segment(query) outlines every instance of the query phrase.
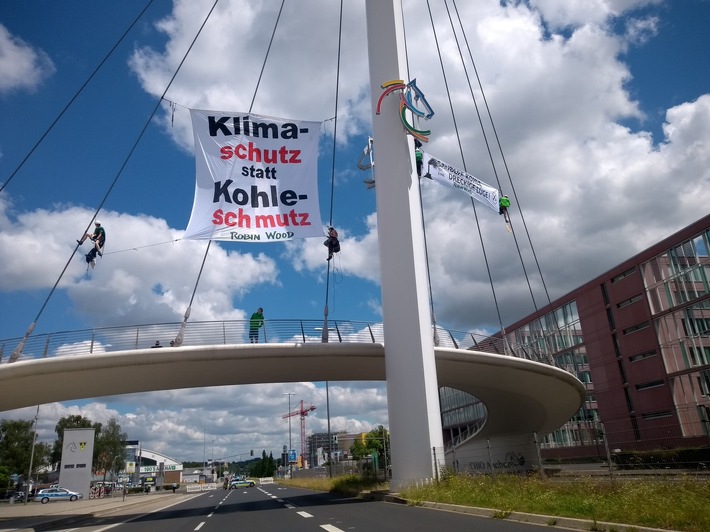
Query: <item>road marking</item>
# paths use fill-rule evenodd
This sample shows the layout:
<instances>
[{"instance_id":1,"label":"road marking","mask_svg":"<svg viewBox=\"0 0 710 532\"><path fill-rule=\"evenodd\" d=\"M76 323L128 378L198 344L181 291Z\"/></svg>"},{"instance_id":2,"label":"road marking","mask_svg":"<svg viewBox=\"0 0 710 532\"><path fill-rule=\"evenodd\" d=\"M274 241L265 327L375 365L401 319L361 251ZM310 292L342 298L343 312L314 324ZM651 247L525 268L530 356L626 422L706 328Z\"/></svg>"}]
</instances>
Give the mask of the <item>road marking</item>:
<instances>
[{"instance_id":1,"label":"road marking","mask_svg":"<svg viewBox=\"0 0 710 532\"><path fill-rule=\"evenodd\" d=\"M305 518L310 518L314 516L312 515L307 512L303 511L299 511L298 514L299 515Z\"/></svg>"},{"instance_id":2,"label":"road marking","mask_svg":"<svg viewBox=\"0 0 710 532\"><path fill-rule=\"evenodd\" d=\"M287 503L285 504L286 508L290 509L294 509L296 507L291 504Z\"/></svg>"},{"instance_id":3,"label":"road marking","mask_svg":"<svg viewBox=\"0 0 710 532\"><path fill-rule=\"evenodd\" d=\"M198 531L199 531L205 523L206 522L202 522L193 530Z\"/></svg>"},{"instance_id":4,"label":"road marking","mask_svg":"<svg viewBox=\"0 0 710 532\"><path fill-rule=\"evenodd\" d=\"M208 518L212 517L214 514L214 512L210 512L207 517Z\"/></svg>"},{"instance_id":5,"label":"road marking","mask_svg":"<svg viewBox=\"0 0 710 532\"><path fill-rule=\"evenodd\" d=\"M339 528L329 524L324 524L326 525L320 525L321 528L329 532L344 532L343 530Z\"/></svg>"}]
</instances>

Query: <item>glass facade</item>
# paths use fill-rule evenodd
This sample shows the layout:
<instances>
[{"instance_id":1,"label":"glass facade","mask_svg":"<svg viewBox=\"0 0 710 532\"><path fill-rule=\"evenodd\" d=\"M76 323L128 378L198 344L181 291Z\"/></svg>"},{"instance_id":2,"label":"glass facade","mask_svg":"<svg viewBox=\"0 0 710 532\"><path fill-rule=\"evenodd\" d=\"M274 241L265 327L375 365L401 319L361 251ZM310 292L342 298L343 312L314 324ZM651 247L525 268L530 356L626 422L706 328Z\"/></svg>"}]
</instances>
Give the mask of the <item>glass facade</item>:
<instances>
[{"instance_id":1,"label":"glass facade","mask_svg":"<svg viewBox=\"0 0 710 532\"><path fill-rule=\"evenodd\" d=\"M689 228L653 247L609 273L573 291L552 310L539 312L504 333L504 343L514 356L551 364L575 375L587 389L584 405L566 424L545 437L543 446L547 448L598 446L604 442L601 423L613 430L622 447L652 448L699 444L710 441L710 244L710 229L706 219L695 223L703 230ZM485 406L474 397L456 390L442 389L440 393L445 440L455 443L471 435L485 420ZM600 379L595 393L593 374ZM580 319L579 305L583 305L584 319ZM590 368L590 357L596 366Z\"/></svg>"},{"instance_id":2,"label":"glass facade","mask_svg":"<svg viewBox=\"0 0 710 532\"><path fill-rule=\"evenodd\" d=\"M664 366L667 373L677 417L684 437L699 436L710 436L708 429L708 411L710 407L710 399L708 377L710 373L710 297L710 264L708 253L710 246L710 229L679 243L665 252L641 264L641 269Z\"/></svg>"}]
</instances>

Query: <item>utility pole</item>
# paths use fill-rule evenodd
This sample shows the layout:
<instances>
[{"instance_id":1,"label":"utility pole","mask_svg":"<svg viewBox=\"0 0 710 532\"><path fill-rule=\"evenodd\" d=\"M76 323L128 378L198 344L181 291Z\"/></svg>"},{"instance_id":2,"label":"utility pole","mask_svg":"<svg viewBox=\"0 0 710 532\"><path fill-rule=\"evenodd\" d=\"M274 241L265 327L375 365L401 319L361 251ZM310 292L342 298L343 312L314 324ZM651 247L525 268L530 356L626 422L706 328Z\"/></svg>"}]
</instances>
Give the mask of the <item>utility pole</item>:
<instances>
[{"instance_id":1,"label":"utility pole","mask_svg":"<svg viewBox=\"0 0 710 532\"><path fill-rule=\"evenodd\" d=\"M292 449L292 442L291 421L291 417L289 414L288 418L289 432L289 446L287 455L289 475L289 478L292 478L292 466L290 458L290 454ZM292 392L285 392L284 395L288 395L288 413L291 414L291 396L296 394Z\"/></svg>"}]
</instances>

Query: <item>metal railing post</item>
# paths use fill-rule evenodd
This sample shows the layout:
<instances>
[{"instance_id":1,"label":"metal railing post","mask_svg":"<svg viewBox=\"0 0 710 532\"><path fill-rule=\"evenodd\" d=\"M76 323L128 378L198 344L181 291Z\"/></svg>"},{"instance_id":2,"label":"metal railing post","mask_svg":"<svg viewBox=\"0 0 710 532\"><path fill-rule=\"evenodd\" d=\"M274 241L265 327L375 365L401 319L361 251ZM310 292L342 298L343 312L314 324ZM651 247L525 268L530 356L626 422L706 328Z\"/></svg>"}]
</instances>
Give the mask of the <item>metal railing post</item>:
<instances>
[{"instance_id":1,"label":"metal railing post","mask_svg":"<svg viewBox=\"0 0 710 532\"><path fill-rule=\"evenodd\" d=\"M604 441L605 449L610 477L612 481L614 477L613 471L613 467L607 436L606 438L606 433L604 424L600 422L600 425L602 433L602 437Z\"/></svg>"},{"instance_id":2,"label":"metal railing post","mask_svg":"<svg viewBox=\"0 0 710 532\"><path fill-rule=\"evenodd\" d=\"M533 432L537 458L541 479L545 481L545 474L543 466L541 454L540 445L537 432Z\"/></svg>"},{"instance_id":3,"label":"metal railing post","mask_svg":"<svg viewBox=\"0 0 710 532\"><path fill-rule=\"evenodd\" d=\"M490 438L485 441L487 442L487 446L489 463L490 468L492 477L495 477L495 472L493 464L492 451L490 442Z\"/></svg>"}]
</instances>

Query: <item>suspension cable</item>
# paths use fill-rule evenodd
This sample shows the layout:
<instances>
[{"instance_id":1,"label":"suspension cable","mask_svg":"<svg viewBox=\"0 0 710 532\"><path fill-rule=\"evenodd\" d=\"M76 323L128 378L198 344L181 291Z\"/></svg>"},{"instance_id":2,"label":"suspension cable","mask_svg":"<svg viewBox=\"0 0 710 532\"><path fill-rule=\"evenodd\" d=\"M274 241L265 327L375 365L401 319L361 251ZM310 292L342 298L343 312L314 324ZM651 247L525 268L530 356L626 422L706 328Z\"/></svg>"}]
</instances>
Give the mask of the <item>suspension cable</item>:
<instances>
[{"instance_id":1,"label":"suspension cable","mask_svg":"<svg viewBox=\"0 0 710 532\"><path fill-rule=\"evenodd\" d=\"M427 279L427 283L429 294L429 301L433 332L433 345L438 348L440 342L438 334L433 293L431 279L431 272L428 248L427 234L425 220L422 195L422 180L418 175L419 197L419 204L421 216L421 225L424 243L425 262ZM403 34L405 59L407 79L411 79L410 70L406 30L407 24L403 23ZM404 22L404 13L403 0L400 0L400 8ZM419 116L414 118L419 124Z\"/></svg>"},{"instance_id":2,"label":"suspension cable","mask_svg":"<svg viewBox=\"0 0 710 532\"><path fill-rule=\"evenodd\" d=\"M148 4L142 10L125 31L114 45L104 57L90 75L76 92L54 120L7 179L0 187L0 192L2 192L31 156L69 108L82 92L108 59L123 41L128 34L138 21L152 4L154 0L149 0Z\"/></svg>"},{"instance_id":3,"label":"suspension cable","mask_svg":"<svg viewBox=\"0 0 710 532\"><path fill-rule=\"evenodd\" d=\"M451 112L457 140L465 171L466 169L466 164L455 114L449 88L436 30L429 0L427 0L427 5L431 24L441 68ZM494 302L494 304L501 329L503 328L502 319L496 293L486 249L481 230L475 202L471 197L471 202L477 227L482 250Z\"/></svg>"},{"instance_id":4,"label":"suspension cable","mask_svg":"<svg viewBox=\"0 0 710 532\"><path fill-rule=\"evenodd\" d=\"M339 20L338 39L335 94L333 128L333 140L330 195L329 220L329 227L333 227L334 193L335 165L336 161L337 139L338 114L340 71L340 67L342 44L343 4L343 0L341 0L340 5ZM327 266L324 314L324 321L321 339L323 343L328 343L328 319L329 309L328 304L330 288L331 260L329 260Z\"/></svg>"},{"instance_id":5,"label":"suspension cable","mask_svg":"<svg viewBox=\"0 0 710 532\"><path fill-rule=\"evenodd\" d=\"M134 152L160 106L163 98L172 84L205 25L215 8L219 0L215 0L213 5L203 22L163 92L146 121L136 140L125 158L114 179L95 212L85 231L87 233L91 225L104 205L131 157ZM34 327L47 305L77 251L80 244L77 243L69 259L65 265L34 320L29 327L20 343L13 352L9 360L11 362L16 361L21 354L27 339L34 329Z\"/></svg>"},{"instance_id":6,"label":"suspension cable","mask_svg":"<svg viewBox=\"0 0 710 532\"><path fill-rule=\"evenodd\" d=\"M512 178L500 141L485 94L470 47L456 4L456 0L452 0L456 14L473 68L494 135L508 179L510 183L513 196L518 207L521 219L528 242L529 241L534 260L545 292L548 304L552 303L550 297L531 238L519 200L514 185ZM533 295L533 303L536 309L535 300Z\"/></svg>"},{"instance_id":7,"label":"suspension cable","mask_svg":"<svg viewBox=\"0 0 710 532\"><path fill-rule=\"evenodd\" d=\"M210 239L206 248L198 275L193 288L193 292L187 309L184 315L183 321L174 342L174 346L179 347L182 343L184 339L184 334L191 311L191 307L198 287L207 257L209 251L211 246L212 240ZM277 15L270 39L255 87L249 108L248 113L252 112L255 101L270 52L271 48L284 6L285 0L282 0L281 6ZM218 0L214 1L216 6Z\"/></svg>"}]
</instances>

